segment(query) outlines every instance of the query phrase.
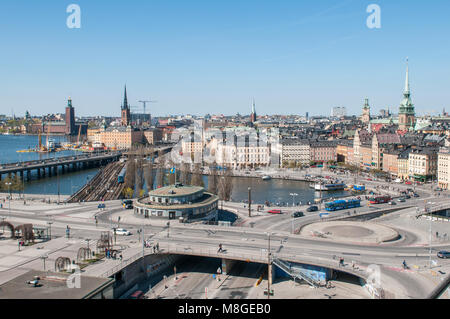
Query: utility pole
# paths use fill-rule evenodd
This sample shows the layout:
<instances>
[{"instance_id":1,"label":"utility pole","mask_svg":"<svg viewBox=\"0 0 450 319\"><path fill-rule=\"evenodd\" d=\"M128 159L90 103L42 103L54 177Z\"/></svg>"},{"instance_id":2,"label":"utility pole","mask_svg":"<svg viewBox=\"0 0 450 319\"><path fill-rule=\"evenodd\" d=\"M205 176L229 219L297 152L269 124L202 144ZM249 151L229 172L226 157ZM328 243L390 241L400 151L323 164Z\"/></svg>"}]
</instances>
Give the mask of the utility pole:
<instances>
[{"instance_id":1,"label":"utility pole","mask_svg":"<svg viewBox=\"0 0 450 319\"><path fill-rule=\"evenodd\" d=\"M249 217L251 217L251 187L249 187L248 190L248 200L249 204L248 202L249 206L248 204Z\"/></svg>"},{"instance_id":2,"label":"utility pole","mask_svg":"<svg viewBox=\"0 0 450 319\"><path fill-rule=\"evenodd\" d=\"M271 260L270 243L270 239L271 233L268 233L268 276L267 280L268 284L268 289L267 294L269 300L270 298L270 290L271 272Z\"/></svg>"}]
</instances>

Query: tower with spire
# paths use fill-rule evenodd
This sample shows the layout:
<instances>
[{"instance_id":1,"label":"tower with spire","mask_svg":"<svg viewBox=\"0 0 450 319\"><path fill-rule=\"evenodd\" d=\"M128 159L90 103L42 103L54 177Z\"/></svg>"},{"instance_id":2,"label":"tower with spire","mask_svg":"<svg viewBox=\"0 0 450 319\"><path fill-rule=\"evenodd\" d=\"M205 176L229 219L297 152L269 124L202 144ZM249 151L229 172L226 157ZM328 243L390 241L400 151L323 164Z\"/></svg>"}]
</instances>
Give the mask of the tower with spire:
<instances>
[{"instance_id":1,"label":"tower with spire","mask_svg":"<svg viewBox=\"0 0 450 319\"><path fill-rule=\"evenodd\" d=\"M253 98L252 107L252 112L250 118L250 119L253 124L257 121L256 108L255 100Z\"/></svg>"},{"instance_id":2,"label":"tower with spire","mask_svg":"<svg viewBox=\"0 0 450 319\"><path fill-rule=\"evenodd\" d=\"M369 124L371 119L370 114L370 110L369 99L367 98L366 97L365 102L363 108L363 112L362 116L361 121L366 124Z\"/></svg>"},{"instance_id":3,"label":"tower with spire","mask_svg":"<svg viewBox=\"0 0 450 319\"><path fill-rule=\"evenodd\" d=\"M131 116L130 105L128 104L127 93L127 89L125 84L124 98L123 103L121 107L121 122L122 126L129 126L131 123Z\"/></svg>"},{"instance_id":4,"label":"tower with spire","mask_svg":"<svg viewBox=\"0 0 450 319\"><path fill-rule=\"evenodd\" d=\"M415 115L415 109L412 103L411 96L409 78L409 64L407 58L407 67L405 85L405 89L403 95L404 96L399 109L399 117L398 121L399 125L399 129L402 131L413 130L415 127L416 122Z\"/></svg>"}]
</instances>

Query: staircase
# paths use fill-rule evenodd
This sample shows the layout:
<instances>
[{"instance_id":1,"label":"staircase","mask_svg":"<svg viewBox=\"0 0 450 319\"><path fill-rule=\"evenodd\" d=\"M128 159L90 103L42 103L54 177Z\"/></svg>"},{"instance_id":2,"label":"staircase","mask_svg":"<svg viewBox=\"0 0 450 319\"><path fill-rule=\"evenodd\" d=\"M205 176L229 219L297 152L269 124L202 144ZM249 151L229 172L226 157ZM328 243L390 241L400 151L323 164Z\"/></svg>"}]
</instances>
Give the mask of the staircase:
<instances>
[{"instance_id":1,"label":"staircase","mask_svg":"<svg viewBox=\"0 0 450 319\"><path fill-rule=\"evenodd\" d=\"M309 284L315 288L316 288L320 287L321 283L307 275L307 274L298 269L291 269L288 264L287 264L279 259L273 259L273 264L291 276L292 278L306 281Z\"/></svg>"}]
</instances>

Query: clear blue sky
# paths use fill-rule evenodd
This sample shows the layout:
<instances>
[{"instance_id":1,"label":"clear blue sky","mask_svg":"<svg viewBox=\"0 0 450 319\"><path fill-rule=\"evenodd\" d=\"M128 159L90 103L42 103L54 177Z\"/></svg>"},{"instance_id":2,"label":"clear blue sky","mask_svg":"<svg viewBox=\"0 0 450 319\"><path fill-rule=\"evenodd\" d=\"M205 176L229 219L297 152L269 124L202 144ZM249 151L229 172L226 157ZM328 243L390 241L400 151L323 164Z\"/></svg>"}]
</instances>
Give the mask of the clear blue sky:
<instances>
[{"instance_id":1,"label":"clear blue sky","mask_svg":"<svg viewBox=\"0 0 450 319\"><path fill-rule=\"evenodd\" d=\"M0 114L24 115L26 109L37 115L63 111L68 96L72 96L77 115L100 115L119 116L124 84L127 84L130 104L140 106L139 99L153 99L159 102L150 105L153 116L173 114L248 114L251 109L251 99L256 98L257 114L329 114L332 106L346 106L350 113L359 114L365 97L369 98L374 112L387 107L398 109L404 85L406 56L410 58L412 98L418 113L440 112L444 106L450 111L450 39L450 1L446 0L370 0L307 0L230 0L224 1L176 0L68 0L1 0L0 5ZM66 7L73 2L81 6L82 13L82 29L75 30L66 28ZM381 6L382 29L368 29L366 8L371 2Z\"/></svg>"}]
</instances>

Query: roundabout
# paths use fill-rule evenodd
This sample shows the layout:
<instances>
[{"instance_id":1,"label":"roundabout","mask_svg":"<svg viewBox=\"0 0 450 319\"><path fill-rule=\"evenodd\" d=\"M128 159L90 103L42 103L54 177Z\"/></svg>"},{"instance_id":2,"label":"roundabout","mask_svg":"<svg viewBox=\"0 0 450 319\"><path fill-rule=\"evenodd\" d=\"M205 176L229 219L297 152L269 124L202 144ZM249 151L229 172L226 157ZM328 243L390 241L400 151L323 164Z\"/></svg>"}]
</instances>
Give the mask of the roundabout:
<instances>
[{"instance_id":1,"label":"roundabout","mask_svg":"<svg viewBox=\"0 0 450 319\"><path fill-rule=\"evenodd\" d=\"M320 222L311 224L304 227L299 235L323 238L336 241L359 244L357 243L372 244L376 244L390 242L396 240L400 237L399 233L393 229L389 227L368 222L338 221L333 221L329 222Z\"/></svg>"}]
</instances>

